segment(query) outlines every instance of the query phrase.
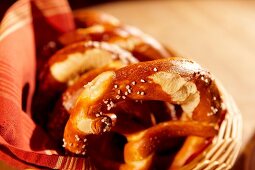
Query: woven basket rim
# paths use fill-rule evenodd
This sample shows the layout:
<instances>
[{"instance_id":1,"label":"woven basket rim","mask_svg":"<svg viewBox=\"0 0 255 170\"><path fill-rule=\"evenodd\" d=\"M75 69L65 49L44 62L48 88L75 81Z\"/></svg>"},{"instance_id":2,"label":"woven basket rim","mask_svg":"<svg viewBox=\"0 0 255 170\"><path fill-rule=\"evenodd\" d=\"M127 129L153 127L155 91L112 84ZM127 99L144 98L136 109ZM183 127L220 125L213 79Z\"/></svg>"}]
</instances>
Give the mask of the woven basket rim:
<instances>
[{"instance_id":1,"label":"woven basket rim","mask_svg":"<svg viewBox=\"0 0 255 170\"><path fill-rule=\"evenodd\" d=\"M211 144L199 155L192 161L180 169L184 170L188 170L192 169L197 170L201 170L203 169L208 170L212 169L216 170L231 169L235 162L239 153L241 147L242 137L242 117L240 112L235 102L230 94L226 91L221 82L217 79L216 83L221 93L224 103L225 107L227 111L225 118L221 124L218 135L214 138Z\"/></svg>"}]
</instances>

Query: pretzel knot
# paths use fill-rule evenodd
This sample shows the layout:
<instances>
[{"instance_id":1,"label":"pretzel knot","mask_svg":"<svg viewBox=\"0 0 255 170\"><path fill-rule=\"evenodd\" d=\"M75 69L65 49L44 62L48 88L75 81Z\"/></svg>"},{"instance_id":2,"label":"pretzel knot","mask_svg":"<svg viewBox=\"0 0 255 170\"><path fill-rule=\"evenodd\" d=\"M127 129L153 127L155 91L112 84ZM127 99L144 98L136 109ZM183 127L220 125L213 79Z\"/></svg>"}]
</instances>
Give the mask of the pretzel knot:
<instances>
[{"instance_id":1,"label":"pretzel knot","mask_svg":"<svg viewBox=\"0 0 255 170\"><path fill-rule=\"evenodd\" d=\"M207 138L211 138L216 135L220 121L224 115L221 96L219 91L213 78L209 73L194 62L183 58L168 58L152 61L142 62L124 67L116 70L106 71L100 74L84 86L84 88L78 97L74 106L70 111L70 117L65 127L64 135L65 149L73 153L84 155L86 154L86 149L89 145L88 138L92 135L101 135L111 131L115 131L123 135L128 139L124 149L125 166L144 166L150 162L156 151L170 147L170 142L166 142L176 137L195 136ZM115 110L119 103L134 101L147 101L154 100L161 101L180 106L183 113L181 120L172 120L159 123L130 134L123 132L121 128L116 128L121 114L116 112Z\"/></svg>"}]
</instances>

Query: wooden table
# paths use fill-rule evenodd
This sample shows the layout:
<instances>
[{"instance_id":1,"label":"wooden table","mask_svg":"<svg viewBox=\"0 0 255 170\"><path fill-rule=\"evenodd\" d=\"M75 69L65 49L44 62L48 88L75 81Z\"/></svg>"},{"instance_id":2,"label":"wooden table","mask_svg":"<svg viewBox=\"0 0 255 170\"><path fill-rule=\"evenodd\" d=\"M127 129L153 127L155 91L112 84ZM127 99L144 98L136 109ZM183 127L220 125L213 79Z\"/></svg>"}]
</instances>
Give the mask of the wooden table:
<instances>
[{"instance_id":1,"label":"wooden table","mask_svg":"<svg viewBox=\"0 0 255 170\"><path fill-rule=\"evenodd\" d=\"M168 46L174 49L181 55L194 59L203 66L209 69L224 85L230 94L232 94L242 112L244 125L243 136L243 146L242 150L243 156L240 157L235 169L243 169L244 156L250 151L251 144L255 142L255 124L254 120L255 114L255 109L252 107L255 106L255 53L255 1L176 1L123 1L96 6L89 8L107 12L117 17L125 23L136 26Z\"/></svg>"}]
</instances>

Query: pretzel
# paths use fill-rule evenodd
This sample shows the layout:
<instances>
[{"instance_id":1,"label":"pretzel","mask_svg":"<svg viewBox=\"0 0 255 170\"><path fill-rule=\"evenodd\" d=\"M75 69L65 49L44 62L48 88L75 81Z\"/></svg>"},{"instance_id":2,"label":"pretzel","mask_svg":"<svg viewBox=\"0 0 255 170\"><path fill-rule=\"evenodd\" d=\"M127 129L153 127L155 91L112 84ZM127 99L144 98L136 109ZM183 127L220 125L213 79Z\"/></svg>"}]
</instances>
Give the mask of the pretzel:
<instances>
[{"instance_id":1,"label":"pretzel","mask_svg":"<svg viewBox=\"0 0 255 170\"><path fill-rule=\"evenodd\" d=\"M59 39L63 46L77 42L85 40L90 40L105 41L106 39L110 42L118 45L132 52L140 60L151 60L159 58L163 58L171 55L155 40L147 35L143 34L140 30L129 26L124 26L120 27L109 25L94 25L84 29L78 29L73 32L68 33L63 35ZM48 128L49 132L55 137L60 138L60 134L62 134L62 131L56 131L54 127L57 123L60 130L62 126L68 117L65 108L61 108L61 100L56 108L49 123ZM61 117L63 121L61 123L58 118ZM54 114L55 113L63 113L61 114ZM73 96L71 93L69 96ZM68 103L67 101L63 104ZM68 96L64 94L63 96ZM54 119L55 116L55 121Z\"/></svg>"},{"instance_id":2,"label":"pretzel","mask_svg":"<svg viewBox=\"0 0 255 170\"><path fill-rule=\"evenodd\" d=\"M126 51L119 48L115 45L113 45L103 42L97 42L90 41L86 42L82 42L73 44L62 49L55 54L49 61L44 74L42 79L47 85L46 86L52 82L46 78L51 77L56 81L60 83L65 83L72 84L77 75L81 74L86 71L92 69L104 66L114 61L119 60L125 64L134 63L138 61L130 54Z\"/></svg>"},{"instance_id":3,"label":"pretzel","mask_svg":"<svg viewBox=\"0 0 255 170\"><path fill-rule=\"evenodd\" d=\"M130 26L122 25L118 19L108 14L96 11L83 11L81 12L76 12L75 19L78 29L64 34L60 36L58 40L51 41L43 47L37 60L37 72L40 73L43 66L49 57L55 52L65 46L72 44L76 42L85 41L108 41L111 43L115 43L128 50L133 52L134 55L137 56L140 61L144 61L161 58L161 57L166 58L164 57L174 56L175 54L171 48L171 50L167 49L150 36L145 34L141 31L136 28Z\"/></svg>"},{"instance_id":4,"label":"pretzel","mask_svg":"<svg viewBox=\"0 0 255 170\"><path fill-rule=\"evenodd\" d=\"M170 110L164 103L157 101L145 101L141 103L139 102L131 101L127 102L121 102L114 108L114 112L119 113L118 121L114 130L123 134L130 134L137 131L141 130L156 124L163 121L171 120L171 114L172 110ZM62 138L64 130L64 127L69 117L69 111L73 108L78 97L83 90L83 86L89 82L99 74L105 71L115 70L124 66L119 62L113 62L107 66L89 71L88 73L83 74L77 82L71 86L63 93L61 98L56 105L54 110L51 114L48 123L47 128L52 137L58 141L60 141ZM133 119L137 120L135 123Z\"/></svg>"},{"instance_id":5,"label":"pretzel","mask_svg":"<svg viewBox=\"0 0 255 170\"><path fill-rule=\"evenodd\" d=\"M88 136L103 134L112 130L118 120L118 115L112 111L116 104L122 101L135 100L158 100L180 105L183 111L189 120L183 121L167 121L156 125L136 134L127 135L128 142L125 146L124 155L125 163L131 166L136 166L138 161L139 166L147 164L150 162L155 152L158 148L157 144L164 143L172 137L187 136L193 135L208 138L214 137L217 133L219 122L223 115L222 108L222 99L215 83L211 75L197 64L192 61L181 58L169 58L166 59L144 62L127 66L116 71L110 71L102 73L86 85L84 89L78 98L74 107L70 112L70 117L66 125L64 133L65 149L73 153L82 155L86 154ZM121 93L118 95L119 89ZM163 146L167 148L171 146ZM96 114L102 112L102 114Z\"/></svg>"},{"instance_id":6,"label":"pretzel","mask_svg":"<svg viewBox=\"0 0 255 170\"><path fill-rule=\"evenodd\" d=\"M173 58L177 55L173 51L166 48L154 39L133 27L124 25L117 19L110 15L93 11L77 12L75 19L78 29L62 35L57 41L49 43L44 50L43 59L39 61L37 73L41 73L38 79L40 84L35 96L33 108L35 119L44 126L46 125L49 133L59 144L63 136L63 146L68 154L79 156L89 156L98 169L160 169L168 167L172 169L179 169L190 161L206 148L218 131L219 126L225 115L221 96L213 78L208 72L192 61L182 58ZM54 52L56 52L45 65L45 61ZM147 61L136 64L139 61Z\"/></svg>"},{"instance_id":7,"label":"pretzel","mask_svg":"<svg viewBox=\"0 0 255 170\"><path fill-rule=\"evenodd\" d=\"M89 70L105 66L115 61L119 61L124 64L134 63L138 61L128 52L122 49L115 45L110 44L103 42L99 42L90 41L86 42L81 42L73 44L62 49L52 56L44 68L39 76L39 86L33 101L34 101L33 106L34 118L40 125L45 125L47 121L47 114L51 111L54 106L56 100L65 89L76 81L80 76L80 75Z\"/></svg>"},{"instance_id":8,"label":"pretzel","mask_svg":"<svg viewBox=\"0 0 255 170\"><path fill-rule=\"evenodd\" d=\"M68 87L66 91L64 92L59 100L55 106L53 111L50 115L50 117L47 123L47 129L50 134L54 140L61 142L63 135L65 125L69 117L69 112L70 110L73 106L74 105L77 98L81 92L83 88L83 85L86 84L95 78L96 76L105 71L115 70L124 66L126 64L124 64L119 61L115 61L115 62L109 64L109 65L99 68L91 70L86 73L83 74L72 86Z\"/></svg>"},{"instance_id":9,"label":"pretzel","mask_svg":"<svg viewBox=\"0 0 255 170\"><path fill-rule=\"evenodd\" d=\"M66 45L81 41L86 41L90 40L95 41L104 41L115 44L129 51L136 57L141 61L145 61L158 59L163 58L170 57L175 55L173 51L168 50L164 47L161 44L151 37L138 29L130 26L124 25L115 26L111 25L95 25L85 28L80 28L71 32L66 33L59 38L59 41L62 46L66 46Z\"/></svg>"},{"instance_id":10,"label":"pretzel","mask_svg":"<svg viewBox=\"0 0 255 170\"><path fill-rule=\"evenodd\" d=\"M120 21L116 18L111 15L102 12L96 11L85 11L87 12L81 11L83 12L78 12L74 15L74 19L76 23L76 27L79 29L80 28L92 27L93 28L88 30L98 30L101 28L97 29L97 28L94 29L94 26L97 27L97 25L102 25L108 27L114 27L120 25ZM39 52L37 59L37 74L40 73L43 67L49 58L56 52L60 49L67 45L72 43L65 44L67 43L63 43L58 39L54 39L49 42L40 49L38 50ZM69 35L72 37L69 38L74 39L76 38L72 36L73 36L72 31L71 33L67 33L63 35ZM96 39L88 39L91 40L96 41ZM61 38L63 36L60 36L60 40Z\"/></svg>"}]
</instances>

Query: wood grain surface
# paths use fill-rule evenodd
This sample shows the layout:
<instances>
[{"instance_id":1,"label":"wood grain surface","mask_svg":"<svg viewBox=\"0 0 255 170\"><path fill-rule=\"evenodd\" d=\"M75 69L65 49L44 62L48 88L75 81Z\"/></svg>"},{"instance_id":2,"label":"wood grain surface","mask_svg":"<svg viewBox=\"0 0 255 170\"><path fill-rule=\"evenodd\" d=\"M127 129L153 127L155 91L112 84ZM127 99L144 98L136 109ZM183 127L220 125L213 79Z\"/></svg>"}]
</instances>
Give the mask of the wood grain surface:
<instances>
[{"instance_id":1,"label":"wood grain surface","mask_svg":"<svg viewBox=\"0 0 255 170\"><path fill-rule=\"evenodd\" d=\"M236 165L233 169L243 169L247 165L246 161L252 146L255 141L255 109L252 107L255 106L255 13L255 1L203 1L131 1L117 2L91 7L88 9L102 10L115 16L125 23L136 26L157 39L161 42L175 50L180 56L184 56L193 59L212 72L223 84L227 90L234 98L242 114L244 123L243 136L243 144L242 151Z\"/></svg>"}]
</instances>

